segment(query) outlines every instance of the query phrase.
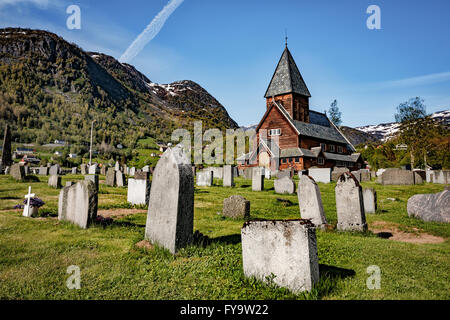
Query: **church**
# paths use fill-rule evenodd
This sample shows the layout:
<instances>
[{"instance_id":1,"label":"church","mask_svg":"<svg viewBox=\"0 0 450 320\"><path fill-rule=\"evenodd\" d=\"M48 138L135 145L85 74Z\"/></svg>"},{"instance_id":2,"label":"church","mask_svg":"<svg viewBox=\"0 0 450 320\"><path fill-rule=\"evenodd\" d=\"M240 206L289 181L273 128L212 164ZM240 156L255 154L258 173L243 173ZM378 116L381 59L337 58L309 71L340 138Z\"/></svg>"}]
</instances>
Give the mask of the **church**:
<instances>
[{"instance_id":1,"label":"church","mask_svg":"<svg viewBox=\"0 0 450 320\"><path fill-rule=\"evenodd\" d=\"M237 159L238 167L262 166L273 171L291 169L297 171L306 170L311 167L325 168L346 167L352 170L357 170L363 167L364 162L360 155L338 127L333 124L324 113L310 110L309 105L309 99L311 95L299 70L286 44L283 52L264 96L266 100L266 111L256 129L256 147L254 151L242 156Z\"/></svg>"}]
</instances>

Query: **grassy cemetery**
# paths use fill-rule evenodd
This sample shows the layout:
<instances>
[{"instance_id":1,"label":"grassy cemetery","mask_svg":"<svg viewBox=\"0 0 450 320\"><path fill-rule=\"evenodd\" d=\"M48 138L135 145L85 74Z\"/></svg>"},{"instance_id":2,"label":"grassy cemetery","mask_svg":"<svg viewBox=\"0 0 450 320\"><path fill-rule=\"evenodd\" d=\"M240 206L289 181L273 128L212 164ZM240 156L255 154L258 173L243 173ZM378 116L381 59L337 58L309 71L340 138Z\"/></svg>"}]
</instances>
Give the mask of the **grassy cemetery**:
<instances>
[{"instance_id":1,"label":"grassy cemetery","mask_svg":"<svg viewBox=\"0 0 450 320\"><path fill-rule=\"evenodd\" d=\"M194 213L193 226L194 234L192 243L173 254L155 243L144 241L148 205L132 205L127 200L127 186L118 187L105 184L106 175L99 175L97 216L87 230L66 221L58 220L58 205L61 189L50 187L48 183L50 176L29 174L22 183L14 180L11 175L0 175L0 299L289 299L450 299L450 227L448 223L428 222L407 216L407 200L414 195L442 192L446 186L442 184L382 185L374 180L361 182L362 188L374 188L377 194L377 212L365 214L368 230L363 232L337 231L336 182L318 184L328 227L315 229L320 279L311 290L295 293L279 286L269 277L264 281L244 276L241 237L241 229L247 220L283 220L300 219L298 194L279 194L274 191L275 178L265 179L263 191L252 191L252 180L242 176L234 177L234 187L224 187L222 179L215 179L212 186L201 187L194 185ZM250 202L250 217L229 218L222 215L224 199L234 195L240 195ZM12 209L22 203L29 191L29 185L33 194L45 203L34 218L23 217L24 208ZM79 266L81 281L80 290L69 290L66 283L70 275L67 271L71 265ZM374 290L368 287L368 267L376 265L381 270L380 287ZM61 185L65 186L68 181L77 182L86 179L80 174L61 175ZM297 175L293 179L296 186L300 183Z\"/></svg>"}]
</instances>

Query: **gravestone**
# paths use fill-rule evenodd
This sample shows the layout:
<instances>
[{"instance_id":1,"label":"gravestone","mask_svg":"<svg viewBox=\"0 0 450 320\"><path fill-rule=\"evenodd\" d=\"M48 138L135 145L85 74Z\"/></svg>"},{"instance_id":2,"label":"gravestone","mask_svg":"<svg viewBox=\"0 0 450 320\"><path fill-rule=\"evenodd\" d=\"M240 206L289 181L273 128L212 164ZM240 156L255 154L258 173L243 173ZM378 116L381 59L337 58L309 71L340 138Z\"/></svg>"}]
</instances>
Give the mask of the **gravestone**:
<instances>
[{"instance_id":1,"label":"gravestone","mask_svg":"<svg viewBox=\"0 0 450 320\"><path fill-rule=\"evenodd\" d=\"M285 177L291 178L293 177L292 175L292 171L289 169L284 170L278 171L276 175L277 179L281 179Z\"/></svg>"},{"instance_id":2,"label":"gravestone","mask_svg":"<svg viewBox=\"0 0 450 320\"><path fill-rule=\"evenodd\" d=\"M100 169L100 174L102 175L106 175L106 171L107 169L106 165L102 165Z\"/></svg>"},{"instance_id":3,"label":"gravestone","mask_svg":"<svg viewBox=\"0 0 450 320\"><path fill-rule=\"evenodd\" d=\"M75 183L71 181L66 181L66 185L64 186L69 187L71 186Z\"/></svg>"},{"instance_id":4,"label":"gravestone","mask_svg":"<svg viewBox=\"0 0 450 320\"><path fill-rule=\"evenodd\" d=\"M361 169L360 171L359 169L360 178L360 182L366 182L371 180L371 178L370 171L365 169Z\"/></svg>"},{"instance_id":5,"label":"gravestone","mask_svg":"<svg viewBox=\"0 0 450 320\"><path fill-rule=\"evenodd\" d=\"M419 194L415 195L408 199L407 208L408 216L418 218L427 221L450 223L450 190L445 190L439 193L433 194Z\"/></svg>"},{"instance_id":6,"label":"gravestone","mask_svg":"<svg viewBox=\"0 0 450 320\"><path fill-rule=\"evenodd\" d=\"M71 170L71 174L75 174L73 175L77 174L77 167L73 167Z\"/></svg>"},{"instance_id":7,"label":"gravestone","mask_svg":"<svg viewBox=\"0 0 450 320\"><path fill-rule=\"evenodd\" d=\"M177 147L167 149L159 160L155 169L153 175L145 233L145 239L158 244L167 249L174 254L180 249L185 247L191 243L193 239L194 197L194 178L191 165L190 160L183 151L182 145L175 146Z\"/></svg>"},{"instance_id":8,"label":"gravestone","mask_svg":"<svg viewBox=\"0 0 450 320\"><path fill-rule=\"evenodd\" d=\"M81 164L80 167L81 175L86 175L88 173L87 168L87 164Z\"/></svg>"},{"instance_id":9,"label":"gravestone","mask_svg":"<svg viewBox=\"0 0 450 320\"><path fill-rule=\"evenodd\" d=\"M439 184L448 184L450 181L450 171L448 170L437 170L435 171L434 172L434 181L432 182Z\"/></svg>"},{"instance_id":10,"label":"gravestone","mask_svg":"<svg viewBox=\"0 0 450 320\"><path fill-rule=\"evenodd\" d=\"M376 213L377 207L377 195L376 191L372 188L363 188L363 197L364 209L365 213Z\"/></svg>"},{"instance_id":11,"label":"gravestone","mask_svg":"<svg viewBox=\"0 0 450 320\"><path fill-rule=\"evenodd\" d=\"M386 170L387 169L381 168L377 170L376 175L378 177L382 175Z\"/></svg>"},{"instance_id":12,"label":"gravestone","mask_svg":"<svg viewBox=\"0 0 450 320\"><path fill-rule=\"evenodd\" d=\"M354 176L350 173L343 173L338 180L335 188L336 206L338 222L337 229L343 231L367 231L367 226L365 216L364 206L361 186Z\"/></svg>"},{"instance_id":13,"label":"gravestone","mask_svg":"<svg viewBox=\"0 0 450 320\"><path fill-rule=\"evenodd\" d=\"M283 194L294 194L295 192L295 184L293 180L287 176L282 177L284 178L279 178L274 181L274 188L276 193Z\"/></svg>"},{"instance_id":14,"label":"gravestone","mask_svg":"<svg viewBox=\"0 0 450 320\"><path fill-rule=\"evenodd\" d=\"M381 183L384 185L413 185L414 183L414 174L412 171L393 168L390 168L385 170L381 176Z\"/></svg>"},{"instance_id":15,"label":"gravestone","mask_svg":"<svg viewBox=\"0 0 450 320\"><path fill-rule=\"evenodd\" d=\"M233 195L228 198L224 199L223 204L223 216L236 219L248 218L250 215L250 201L239 195Z\"/></svg>"},{"instance_id":16,"label":"gravestone","mask_svg":"<svg viewBox=\"0 0 450 320\"><path fill-rule=\"evenodd\" d=\"M58 189L62 187L61 182L61 177L57 175L50 175L48 182L48 186Z\"/></svg>"},{"instance_id":17,"label":"gravestone","mask_svg":"<svg viewBox=\"0 0 450 320\"><path fill-rule=\"evenodd\" d=\"M197 186L205 187L206 186L212 186L213 184L213 172L211 171L202 171L204 170L197 172L197 180L196 182Z\"/></svg>"},{"instance_id":18,"label":"gravestone","mask_svg":"<svg viewBox=\"0 0 450 320\"><path fill-rule=\"evenodd\" d=\"M147 165L143 167L142 170L144 172L150 172L150 167Z\"/></svg>"},{"instance_id":19,"label":"gravestone","mask_svg":"<svg viewBox=\"0 0 450 320\"><path fill-rule=\"evenodd\" d=\"M149 180L149 172L140 171L136 171L134 177L134 179L139 180Z\"/></svg>"},{"instance_id":20,"label":"gravestone","mask_svg":"<svg viewBox=\"0 0 450 320\"><path fill-rule=\"evenodd\" d=\"M60 168L58 164L54 164L56 165L52 165L49 170L49 174L52 176L53 175L58 175L60 172Z\"/></svg>"},{"instance_id":21,"label":"gravestone","mask_svg":"<svg viewBox=\"0 0 450 320\"><path fill-rule=\"evenodd\" d=\"M118 161L116 161L114 169L116 170L114 171L120 171L120 165Z\"/></svg>"},{"instance_id":22,"label":"gravestone","mask_svg":"<svg viewBox=\"0 0 450 320\"><path fill-rule=\"evenodd\" d=\"M85 180L89 180L93 182L94 182L94 184L97 190L99 189L99 176L96 174L92 174L90 175L86 175L84 176Z\"/></svg>"},{"instance_id":23,"label":"gravestone","mask_svg":"<svg viewBox=\"0 0 450 320\"><path fill-rule=\"evenodd\" d=\"M251 167L247 168L244 168L243 173L243 174L246 180L247 179L252 179L253 168Z\"/></svg>"},{"instance_id":24,"label":"gravestone","mask_svg":"<svg viewBox=\"0 0 450 320\"><path fill-rule=\"evenodd\" d=\"M39 170L39 175L42 175L47 176L49 173L49 168L47 167L40 167Z\"/></svg>"},{"instance_id":25,"label":"gravestone","mask_svg":"<svg viewBox=\"0 0 450 320\"><path fill-rule=\"evenodd\" d=\"M11 138L11 133L9 124L6 124L4 134L4 136L2 148L2 155L0 164L2 167L11 166L13 163L12 157Z\"/></svg>"},{"instance_id":26,"label":"gravestone","mask_svg":"<svg viewBox=\"0 0 450 320\"><path fill-rule=\"evenodd\" d=\"M265 168L264 175L265 175L265 179L266 179L270 180L272 175L271 172L271 170L267 168Z\"/></svg>"},{"instance_id":27,"label":"gravestone","mask_svg":"<svg viewBox=\"0 0 450 320\"><path fill-rule=\"evenodd\" d=\"M339 176L343 173L345 172L349 172L350 170L348 168L344 167L334 167L332 173L331 172L331 177L332 181L337 181Z\"/></svg>"},{"instance_id":28,"label":"gravestone","mask_svg":"<svg viewBox=\"0 0 450 320\"><path fill-rule=\"evenodd\" d=\"M96 175L98 172L98 165L96 164L91 164L93 165L89 166L88 174L91 175Z\"/></svg>"},{"instance_id":29,"label":"gravestone","mask_svg":"<svg viewBox=\"0 0 450 320\"><path fill-rule=\"evenodd\" d=\"M314 225L307 220L288 220L284 221L252 221L246 222L241 230L242 248L242 259L244 274L247 277L254 277L262 281L268 281L269 277L278 286L286 288L295 293L306 291L310 291L319 280L319 268L316 235Z\"/></svg>"},{"instance_id":30,"label":"gravestone","mask_svg":"<svg viewBox=\"0 0 450 320\"><path fill-rule=\"evenodd\" d=\"M129 173L130 176L134 177L136 172L136 168L135 167L131 167Z\"/></svg>"},{"instance_id":31,"label":"gravestone","mask_svg":"<svg viewBox=\"0 0 450 320\"><path fill-rule=\"evenodd\" d=\"M358 169L358 171L351 171L351 174L355 177L358 182L361 182L361 173Z\"/></svg>"},{"instance_id":32,"label":"gravestone","mask_svg":"<svg viewBox=\"0 0 450 320\"><path fill-rule=\"evenodd\" d=\"M414 184L422 184L424 183L424 179L423 179L421 174L419 172L413 171L414 179Z\"/></svg>"},{"instance_id":33,"label":"gravestone","mask_svg":"<svg viewBox=\"0 0 450 320\"><path fill-rule=\"evenodd\" d=\"M94 183L88 179L84 181L81 181L69 187L64 187L59 194L58 207L58 219L72 222L73 223L84 229L88 227L95 219L97 215L98 199L98 193Z\"/></svg>"},{"instance_id":34,"label":"gravestone","mask_svg":"<svg viewBox=\"0 0 450 320\"><path fill-rule=\"evenodd\" d=\"M30 173L30 167L27 165L22 166L24 167L24 172L25 176L29 175Z\"/></svg>"},{"instance_id":35,"label":"gravestone","mask_svg":"<svg viewBox=\"0 0 450 320\"><path fill-rule=\"evenodd\" d=\"M124 187L126 183L125 177L123 173L120 171L116 171L116 185L119 187Z\"/></svg>"},{"instance_id":36,"label":"gravestone","mask_svg":"<svg viewBox=\"0 0 450 320\"><path fill-rule=\"evenodd\" d=\"M254 169L253 167L252 180L252 190L255 191L263 191L264 189L264 179L265 179L263 171L264 169L259 167L255 167Z\"/></svg>"},{"instance_id":37,"label":"gravestone","mask_svg":"<svg viewBox=\"0 0 450 320\"><path fill-rule=\"evenodd\" d=\"M432 183L434 179L433 180L434 171L430 170L426 170L426 182L428 183Z\"/></svg>"},{"instance_id":38,"label":"gravestone","mask_svg":"<svg viewBox=\"0 0 450 320\"><path fill-rule=\"evenodd\" d=\"M208 171L212 171L213 173L213 178L223 179L223 168L221 167L209 167L204 170Z\"/></svg>"},{"instance_id":39,"label":"gravestone","mask_svg":"<svg viewBox=\"0 0 450 320\"><path fill-rule=\"evenodd\" d=\"M18 164L13 164L10 169L10 175L17 181L24 181L25 177L24 167L17 163Z\"/></svg>"},{"instance_id":40,"label":"gravestone","mask_svg":"<svg viewBox=\"0 0 450 320\"><path fill-rule=\"evenodd\" d=\"M302 175L299 180L297 191L297 194L299 203L300 215L302 219L310 219L313 224L318 227L323 229L326 228L327 222L326 217L324 213L323 205L319 188L314 179L306 175Z\"/></svg>"},{"instance_id":41,"label":"gravestone","mask_svg":"<svg viewBox=\"0 0 450 320\"><path fill-rule=\"evenodd\" d=\"M308 175L313 178L315 182L330 183L331 181L331 168L309 168L308 171Z\"/></svg>"},{"instance_id":42,"label":"gravestone","mask_svg":"<svg viewBox=\"0 0 450 320\"><path fill-rule=\"evenodd\" d=\"M233 173L234 177L238 177L239 175L239 171L237 167L236 166L232 166L233 170Z\"/></svg>"},{"instance_id":43,"label":"gravestone","mask_svg":"<svg viewBox=\"0 0 450 320\"><path fill-rule=\"evenodd\" d=\"M150 192L150 182L146 179L136 179L130 178L128 180L127 201L134 205L144 205L148 204Z\"/></svg>"},{"instance_id":44,"label":"gravestone","mask_svg":"<svg viewBox=\"0 0 450 320\"><path fill-rule=\"evenodd\" d=\"M114 187L116 184L116 172L114 168L108 168L106 175L105 182L106 185Z\"/></svg>"},{"instance_id":45,"label":"gravestone","mask_svg":"<svg viewBox=\"0 0 450 320\"><path fill-rule=\"evenodd\" d=\"M10 173L10 168L8 165L5 169L5 173L4 171L5 175L11 174Z\"/></svg>"},{"instance_id":46,"label":"gravestone","mask_svg":"<svg viewBox=\"0 0 450 320\"><path fill-rule=\"evenodd\" d=\"M234 171L233 169L234 167L230 165L225 165L223 168L223 186L226 187L233 187L235 186L234 179Z\"/></svg>"}]
</instances>

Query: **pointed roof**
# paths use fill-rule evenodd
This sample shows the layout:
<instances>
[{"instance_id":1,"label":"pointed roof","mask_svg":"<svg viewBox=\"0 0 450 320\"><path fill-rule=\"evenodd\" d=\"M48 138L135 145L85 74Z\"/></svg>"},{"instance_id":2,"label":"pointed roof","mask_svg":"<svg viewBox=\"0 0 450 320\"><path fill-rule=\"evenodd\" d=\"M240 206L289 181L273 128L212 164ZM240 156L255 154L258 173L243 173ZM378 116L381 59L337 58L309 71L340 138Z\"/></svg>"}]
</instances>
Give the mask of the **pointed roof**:
<instances>
[{"instance_id":1,"label":"pointed roof","mask_svg":"<svg viewBox=\"0 0 450 320\"><path fill-rule=\"evenodd\" d=\"M310 93L304 81L290 52L286 45L286 47L279 61L268 88L265 94L265 98L266 98L282 94L293 93L297 93L309 97L311 97Z\"/></svg>"}]
</instances>

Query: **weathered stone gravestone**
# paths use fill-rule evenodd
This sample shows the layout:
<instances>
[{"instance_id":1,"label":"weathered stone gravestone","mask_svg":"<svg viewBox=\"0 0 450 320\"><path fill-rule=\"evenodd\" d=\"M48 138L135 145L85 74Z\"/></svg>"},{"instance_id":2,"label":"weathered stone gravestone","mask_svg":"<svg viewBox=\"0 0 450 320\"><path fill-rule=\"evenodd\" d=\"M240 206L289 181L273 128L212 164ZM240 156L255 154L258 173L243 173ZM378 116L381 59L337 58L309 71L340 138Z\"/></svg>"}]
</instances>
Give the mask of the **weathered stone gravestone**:
<instances>
[{"instance_id":1,"label":"weathered stone gravestone","mask_svg":"<svg viewBox=\"0 0 450 320\"><path fill-rule=\"evenodd\" d=\"M274 181L274 188L276 193L283 194L294 194L295 192L295 184L293 180L287 176L282 177L284 178L279 178Z\"/></svg>"},{"instance_id":2,"label":"weathered stone gravestone","mask_svg":"<svg viewBox=\"0 0 450 320\"><path fill-rule=\"evenodd\" d=\"M430 170L426 170L426 182L428 183L432 183L434 179L433 180L434 176L433 178L434 174L434 171Z\"/></svg>"},{"instance_id":3,"label":"weathered stone gravestone","mask_svg":"<svg viewBox=\"0 0 450 320\"><path fill-rule=\"evenodd\" d=\"M412 185L415 183L414 180L414 174L412 171L393 168L386 169L381 176L381 183L384 185Z\"/></svg>"},{"instance_id":4,"label":"weathered stone gravestone","mask_svg":"<svg viewBox=\"0 0 450 320\"><path fill-rule=\"evenodd\" d=\"M118 187L124 187L126 183L125 177L123 173L120 171L116 171L116 183Z\"/></svg>"},{"instance_id":5,"label":"weathered stone gravestone","mask_svg":"<svg viewBox=\"0 0 450 320\"><path fill-rule=\"evenodd\" d=\"M288 169L284 170L282 170L278 171L276 175L277 179L281 179L285 177L291 178L293 177L292 172L292 170Z\"/></svg>"},{"instance_id":6,"label":"weathered stone gravestone","mask_svg":"<svg viewBox=\"0 0 450 320\"><path fill-rule=\"evenodd\" d=\"M331 177L332 181L337 181L339 176L343 173L345 172L349 172L350 170L348 168L344 167L334 167L333 172L332 170Z\"/></svg>"},{"instance_id":7,"label":"weathered stone gravestone","mask_svg":"<svg viewBox=\"0 0 450 320\"><path fill-rule=\"evenodd\" d=\"M150 172L150 166L147 165L143 167L142 170L144 172Z\"/></svg>"},{"instance_id":8,"label":"weathered stone gravestone","mask_svg":"<svg viewBox=\"0 0 450 320\"><path fill-rule=\"evenodd\" d=\"M71 181L66 181L66 185L64 186L68 187L72 186L74 183Z\"/></svg>"},{"instance_id":9,"label":"weathered stone gravestone","mask_svg":"<svg viewBox=\"0 0 450 320\"><path fill-rule=\"evenodd\" d=\"M4 171L5 175L11 174L10 173L10 168L8 165L5 169L5 173Z\"/></svg>"},{"instance_id":10,"label":"weathered stone gravestone","mask_svg":"<svg viewBox=\"0 0 450 320\"><path fill-rule=\"evenodd\" d=\"M377 195L376 191L372 188L363 188L363 197L364 209L365 213L376 213L377 207Z\"/></svg>"},{"instance_id":11,"label":"weathered stone gravestone","mask_svg":"<svg viewBox=\"0 0 450 320\"><path fill-rule=\"evenodd\" d=\"M77 174L77 167L73 167L71 170L71 174L75 174L73 175Z\"/></svg>"},{"instance_id":12,"label":"weathered stone gravestone","mask_svg":"<svg viewBox=\"0 0 450 320\"><path fill-rule=\"evenodd\" d=\"M234 177L238 177L239 175L239 171L237 167L236 166L232 166L233 173Z\"/></svg>"},{"instance_id":13,"label":"weathered stone gravestone","mask_svg":"<svg viewBox=\"0 0 450 320\"><path fill-rule=\"evenodd\" d=\"M268 281L268 278L273 278L273 282L279 286L284 287L295 293L305 291L310 291L319 280L319 270L316 235L314 225L307 220L289 220L285 221L252 221L246 222L241 230L242 246L242 258L244 273L246 277L254 277L263 281Z\"/></svg>"},{"instance_id":14,"label":"weathered stone gravestone","mask_svg":"<svg viewBox=\"0 0 450 320\"><path fill-rule=\"evenodd\" d=\"M254 169L253 167L252 180L252 190L255 191L263 191L264 189L264 178L265 180L264 174L263 172L264 168L256 167Z\"/></svg>"},{"instance_id":15,"label":"weathered stone gravestone","mask_svg":"<svg viewBox=\"0 0 450 320\"><path fill-rule=\"evenodd\" d=\"M247 179L252 179L253 169L252 167L248 168L244 168L243 173L243 174L246 180Z\"/></svg>"},{"instance_id":16,"label":"weathered stone gravestone","mask_svg":"<svg viewBox=\"0 0 450 320\"><path fill-rule=\"evenodd\" d=\"M102 165L100 169L100 174L102 175L106 175L106 171L107 169L106 165Z\"/></svg>"},{"instance_id":17,"label":"weathered stone gravestone","mask_svg":"<svg viewBox=\"0 0 450 320\"><path fill-rule=\"evenodd\" d=\"M116 161L114 169L116 170L114 171L120 171L120 165L118 161Z\"/></svg>"},{"instance_id":18,"label":"weathered stone gravestone","mask_svg":"<svg viewBox=\"0 0 450 320\"><path fill-rule=\"evenodd\" d=\"M435 171L434 172L434 181L432 182L439 184L448 184L450 181L450 171L448 170L437 170Z\"/></svg>"},{"instance_id":19,"label":"weathered stone gravestone","mask_svg":"<svg viewBox=\"0 0 450 320\"><path fill-rule=\"evenodd\" d=\"M326 228L327 222L326 217L324 213L323 205L320 191L318 186L312 178L306 175L302 175L299 180L297 193L298 197L300 213L301 219L310 219L313 224L318 227L323 229Z\"/></svg>"},{"instance_id":20,"label":"weathered stone gravestone","mask_svg":"<svg viewBox=\"0 0 450 320\"><path fill-rule=\"evenodd\" d=\"M233 166L229 165L225 165L223 168L223 186L226 187L233 187L235 186L234 179L234 173Z\"/></svg>"},{"instance_id":21,"label":"weathered stone gravestone","mask_svg":"<svg viewBox=\"0 0 450 320\"><path fill-rule=\"evenodd\" d=\"M331 168L309 168L308 171L308 175L313 178L316 182L329 183L331 182Z\"/></svg>"},{"instance_id":22,"label":"weathered stone gravestone","mask_svg":"<svg viewBox=\"0 0 450 320\"><path fill-rule=\"evenodd\" d=\"M424 179L423 179L421 174L415 171L413 171L414 179L414 184L422 184L424 183Z\"/></svg>"},{"instance_id":23,"label":"weathered stone gravestone","mask_svg":"<svg viewBox=\"0 0 450 320\"><path fill-rule=\"evenodd\" d=\"M351 171L351 173L355 178L358 182L361 182L361 173L358 169L358 171Z\"/></svg>"},{"instance_id":24,"label":"weathered stone gravestone","mask_svg":"<svg viewBox=\"0 0 450 320\"><path fill-rule=\"evenodd\" d=\"M371 178L370 171L365 169L361 169L360 171L359 169L360 175L360 182L366 182L371 180Z\"/></svg>"},{"instance_id":25,"label":"weathered stone gravestone","mask_svg":"<svg viewBox=\"0 0 450 320\"><path fill-rule=\"evenodd\" d=\"M271 172L271 170L267 168L266 167L264 173L265 179L266 179L270 180L272 175Z\"/></svg>"},{"instance_id":26,"label":"weathered stone gravestone","mask_svg":"<svg viewBox=\"0 0 450 320\"><path fill-rule=\"evenodd\" d=\"M180 249L185 247L191 243L193 239L194 195L194 179L191 166L190 159L184 154L182 146L179 145L174 148L168 148L164 153L158 162L153 174L145 234L145 239L149 240L162 246L174 254Z\"/></svg>"},{"instance_id":27,"label":"weathered stone gravestone","mask_svg":"<svg viewBox=\"0 0 450 320\"><path fill-rule=\"evenodd\" d=\"M136 168L135 167L131 167L129 173L130 176L134 177L134 176L136 172Z\"/></svg>"},{"instance_id":28,"label":"weathered stone gravestone","mask_svg":"<svg viewBox=\"0 0 450 320\"><path fill-rule=\"evenodd\" d=\"M10 169L10 175L17 181L24 181L25 177L24 167L17 163L18 164L13 164Z\"/></svg>"},{"instance_id":29,"label":"weathered stone gravestone","mask_svg":"<svg viewBox=\"0 0 450 320\"><path fill-rule=\"evenodd\" d=\"M87 168L87 164L81 164L80 167L81 175L86 175L88 173Z\"/></svg>"},{"instance_id":30,"label":"weathered stone gravestone","mask_svg":"<svg viewBox=\"0 0 450 320\"><path fill-rule=\"evenodd\" d=\"M60 170L60 168L58 164L54 164L56 165L52 165L50 168L49 173L51 175L58 175Z\"/></svg>"},{"instance_id":31,"label":"weathered stone gravestone","mask_svg":"<svg viewBox=\"0 0 450 320\"><path fill-rule=\"evenodd\" d=\"M136 171L134 177L134 179L141 180L148 180L149 178L149 172L140 171Z\"/></svg>"},{"instance_id":32,"label":"weathered stone gravestone","mask_svg":"<svg viewBox=\"0 0 450 320\"><path fill-rule=\"evenodd\" d=\"M116 172L114 168L108 168L106 175L105 183L106 185L114 187L116 184Z\"/></svg>"},{"instance_id":33,"label":"weathered stone gravestone","mask_svg":"<svg viewBox=\"0 0 450 320\"><path fill-rule=\"evenodd\" d=\"M30 167L28 165L24 165L23 168L24 168L24 172L25 176L29 175L30 173Z\"/></svg>"},{"instance_id":34,"label":"weathered stone gravestone","mask_svg":"<svg viewBox=\"0 0 450 320\"><path fill-rule=\"evenodd\" d=\"M93 165L89 166L88 174L91 175L95 175L99 173L98 169L98 165L96 164L91 164Z\"/></svg>"},{"instance_id":35,"label":"weathered stone gravestone","mask_svg":"<svg viewBox=\"0 0 450 320\"><path fill-rule=\"evenodd\" d=\"M450 190L445 190L439 193L433 194L419 194L415 195L408 199L407 208L408 216L418 218L427 221L441 222L450 223Z\"/></svg>"},{"instance_id":36,"label":"weathered stone gravestone","mask_svg":"<svg viewBox=\"0 0 450 320\"><path fill-rule=\"evenodd\" d=\"M203 187L208 186L212 186L213 184L213 172L211 171L201 171L197 172L197 183L196 181L197 186L201 186Z\"/></svg>"},{"instance_id":37,"label":"weathered stone gravestone","mask_svg":"<svg viewBox=\"0 0 450 320\"><path fill-rule=\"evenodd\" d=\"M221 167L209 167L204 170L206 171L212 171L213 173L213 178L223 179L223 168Z\"/></svg>"},{"instance_id":38,"label":"weathered stone gravestone","mask_svg":"<svg viewBox=\"0 0 450 320\"><path fill-rule=\"evenodd\" d=\"M143 179L134 179L130 178L128 180L127 201L134 205L143 205L148 204L150 192L150 181Z\"/></svg>"},{"instance_id":39,"label":"weathered stone gravestone","mask_svg":"<svg viewBox=\"0 0 450 320\"><path fill-rule=\"evenodd\" d=\"M361 186L354 176L350 173L343 173L339 178L335 188L336 204L338 222L337 229L343 231L367 231L367 226L365 216L364 206Z\"/></svg>"},{"instance_id":40,"label":"weathered stone gravestone","mask_svg":"<svg viewBox=\"0 0 450 320\"><path fill-rule=\"evenodd\" d=\"M99 176L96 174L92 174L90 175L85 175L85 180L89 180L93 182L94 182L94 184L97 190L99 189Z\"/></svg>"},{"instance_id":41,"label":"weathered stone gravestone","mask_svg":"<svg viewBox=\"0 0 450 320\"><path fill-rule=\"evenodd\" d=\"M47 167L40 167L39 170L39 175L42 175L47 176L49 173L49 168Z\"/></svg>"},{"instance_id":42,"label":"weathered stone gravestone","mask_svg":"<svg viewBox=\"0 0 450 320\"><path fill-rule=\"evenodd\" d=\"M61 177L57 175L50 175L48 182L48 186L58 189L62 187L61 182Z\"/></svg>"},{"instance_id":43,"label":"weathered stone gravestone","mask_svg":"<svg viewBox=\"0 0 450 320\"><path fill-rule=\"evenodd\" d=\"M223 216L236 219L248 218L250 215L250 201L239 195L233 195L228 198L224 199L223 204Z\"/></svg>"},{"instance_id":44,"label":"weathered stone gravestone","mask_svg":"<svg viewBox=\"0 0 450 320\"><path fill-rule=\"evenodd\" d=\"M58 204L58 219L69 221L85 229L93 222L97 215L98 199L98 194L94 183L88 179L84 181L81 181L69 187L64 187L60 192Z\"/></svg>"},{"instance_id":45,"label":"weathered stone gravestone","mask_svg":"<svg viewBox=\"0 0 450 320\"><path fill-rule=\"evenodd\" d=\"M378 177L382 175L386 170L387 169L381 168L377 170L376 175Z\"/></svg>"}]
</instances>

